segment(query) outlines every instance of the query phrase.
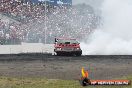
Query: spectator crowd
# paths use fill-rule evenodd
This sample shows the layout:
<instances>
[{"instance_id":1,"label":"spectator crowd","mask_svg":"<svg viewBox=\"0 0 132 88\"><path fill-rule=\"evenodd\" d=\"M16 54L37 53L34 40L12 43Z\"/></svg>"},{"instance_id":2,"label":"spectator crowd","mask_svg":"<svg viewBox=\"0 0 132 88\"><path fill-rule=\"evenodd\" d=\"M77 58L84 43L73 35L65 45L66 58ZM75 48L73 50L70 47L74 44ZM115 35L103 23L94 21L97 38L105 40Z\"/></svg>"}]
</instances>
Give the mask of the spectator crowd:
<instances>
[{"instance_id":1,"label":"spectator crowd","mask_svg":"<svg viewBox=\"0 0 132 88\"><path fill-rule=\"evenodd\" d=\"M97 27L99 21L99 17L94 14L94 10L88 5L79 5L68 8L69 7L59 7L48 5L44 4L46 3L40 3L36 4L29 2L31 1L25 3L21 0L1 0L0 3L0 14L6 16L14 21L10 20L7 22L5 22L1 17L0 22L0 44L19 44L22 42L32 42L36 43L39 42L43 42L43 44L46 38L47 43L53 43L54 37L65 37L65 36L78 38L79 39L81 40L84 36L84 35L88 35L91 31Z\"/></svg>"}]
</instances>

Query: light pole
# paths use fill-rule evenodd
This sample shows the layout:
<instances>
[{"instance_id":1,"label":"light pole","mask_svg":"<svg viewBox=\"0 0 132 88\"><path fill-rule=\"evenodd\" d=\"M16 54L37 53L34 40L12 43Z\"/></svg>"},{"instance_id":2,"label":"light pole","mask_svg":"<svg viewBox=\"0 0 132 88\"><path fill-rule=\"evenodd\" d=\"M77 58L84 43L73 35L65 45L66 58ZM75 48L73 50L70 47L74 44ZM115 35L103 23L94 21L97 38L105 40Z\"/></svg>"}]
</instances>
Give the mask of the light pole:
<instances>
[{"instance_id":1,"label":"light pole","mask_svg":"<svg viewBox=\"0 0 132 88\"><path fill-rule=\"evenodd\" d=\"M47 17L46 13L47 15L47 5L46 1L48 0L45 0L45 27L44 31L45 35L45 45L47 43L46 39L47 39L46 33L47 35L46 31L47 33L47 20L46 15Z\"/></svg>"}]
</instances>

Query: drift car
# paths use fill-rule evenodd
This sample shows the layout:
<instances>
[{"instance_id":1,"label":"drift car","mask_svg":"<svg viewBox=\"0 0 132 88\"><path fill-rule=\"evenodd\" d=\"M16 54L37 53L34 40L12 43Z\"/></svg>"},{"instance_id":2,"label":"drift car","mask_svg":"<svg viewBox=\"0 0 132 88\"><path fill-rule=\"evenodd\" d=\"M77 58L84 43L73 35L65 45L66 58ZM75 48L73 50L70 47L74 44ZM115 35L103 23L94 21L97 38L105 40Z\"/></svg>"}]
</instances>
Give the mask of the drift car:
<instances>
[{"instance_id":1,"label":"drift car","mask_svg":"<svg viewBox=\"0 0 132 88\"><path fill-rule=\"evenodd\" d=\"M82 52L82 51L80 47L80 43L75 39L61 38L55 38L54 52L58 55L60 56L61 55L72 55L81 56Z\"/></svg>"}]
</instances>

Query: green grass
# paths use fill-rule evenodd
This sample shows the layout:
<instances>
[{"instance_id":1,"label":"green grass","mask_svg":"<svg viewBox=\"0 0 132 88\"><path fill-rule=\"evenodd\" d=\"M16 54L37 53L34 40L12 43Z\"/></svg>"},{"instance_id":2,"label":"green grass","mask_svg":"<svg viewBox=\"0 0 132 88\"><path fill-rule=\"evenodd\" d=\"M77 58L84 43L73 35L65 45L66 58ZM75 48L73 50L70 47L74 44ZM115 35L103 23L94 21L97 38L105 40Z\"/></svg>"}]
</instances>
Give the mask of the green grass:
<instances>
[{"instance_id":1,"label":"green grass","mask_svg":"<svg viewBox=\"0 0 132 88\"><path fill-rule=\"evenodd\" d=\"M53 79L37 78L18 78L4 77L0 77L0 88L84 88L84 87L82 87L79 82L80 81L75 80L77 81L73 80L61 80ZM132 88L132 85L127 85L129 86L91 86L85 87L86 88ZM121 79L127 79L132 80L132 76L127 76L129 77L124 77Z\"/></svg>"}]
</instances>

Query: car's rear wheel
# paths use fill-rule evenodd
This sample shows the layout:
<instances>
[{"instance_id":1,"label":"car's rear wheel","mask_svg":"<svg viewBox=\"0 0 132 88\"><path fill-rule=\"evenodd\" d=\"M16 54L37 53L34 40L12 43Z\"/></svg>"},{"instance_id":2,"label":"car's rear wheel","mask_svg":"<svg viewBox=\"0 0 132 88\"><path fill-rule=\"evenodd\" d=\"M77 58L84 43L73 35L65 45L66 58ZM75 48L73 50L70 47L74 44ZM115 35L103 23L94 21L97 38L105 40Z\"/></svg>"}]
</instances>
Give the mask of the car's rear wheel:
<instances>
[{"instance_id":1,"label":"car's rear wheel","mask_svg":"<svg viewBox=\"0 0 132 88\"><path fill-rule=\"evenodd\" d=\"M57 51L57 56L61 56L62 54L58 52Z\"/></svg>"},{"instance_id":2,"label":"car's rear wheel","mask_svg":"<svg viewBox=\"0 0 132 88\"><path fill-rule=\"evenodd\" d=\"M81 56L81 53L76 53L76 56Z\"/></svg>"}]
</instances>

